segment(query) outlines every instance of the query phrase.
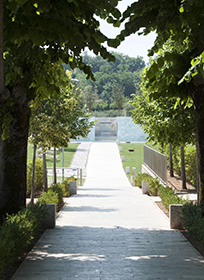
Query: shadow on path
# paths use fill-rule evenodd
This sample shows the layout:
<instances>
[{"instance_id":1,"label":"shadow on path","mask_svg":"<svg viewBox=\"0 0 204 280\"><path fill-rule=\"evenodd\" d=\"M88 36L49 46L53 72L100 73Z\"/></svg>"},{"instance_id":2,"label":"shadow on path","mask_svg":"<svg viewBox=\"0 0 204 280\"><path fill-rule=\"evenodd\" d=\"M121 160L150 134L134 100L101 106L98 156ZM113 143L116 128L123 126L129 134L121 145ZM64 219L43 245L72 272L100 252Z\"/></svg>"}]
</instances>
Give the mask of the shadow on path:
<instances>
[{"instance_id":1,"label":"shadow on path","mask_svg":"<svg viewBox=\"0 0 204 280\"><path fill-rule=\"evenodd\" d=\"M24 264L28 276L34 267L38 269L34 276L28 279L48 279L43 277L47 276L47 269L52 277L51 279L87 279L99 279L124 280L129 279L146 280L163 279L161 280L176 279L203 279L204 270L203 259L195 252L192 256L192 250L188 250L187 241L175 231L140 229L128 229L120 227L111 228L89 227L77 227L73 226L67 227L58 227L55 230L55 239L52 232L48 230L43 239L38 243L38 248L29 255ZM25 279L23 278L14 278L17 279ZM33 278L38 276L40 278Z\"/></svg>"}]
</instances>

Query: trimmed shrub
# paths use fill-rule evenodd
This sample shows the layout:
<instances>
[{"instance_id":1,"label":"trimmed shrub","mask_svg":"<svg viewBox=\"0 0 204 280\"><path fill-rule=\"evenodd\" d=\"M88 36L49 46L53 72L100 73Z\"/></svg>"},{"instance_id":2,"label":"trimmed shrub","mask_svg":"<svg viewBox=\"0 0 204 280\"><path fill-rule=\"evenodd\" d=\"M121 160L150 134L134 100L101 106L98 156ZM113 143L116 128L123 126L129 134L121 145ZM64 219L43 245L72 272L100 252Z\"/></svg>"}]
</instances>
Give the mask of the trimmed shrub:
<instances>
[{"instance_id":1,"label":"trimmed shrub","mask_svg":"<svg viewBox=\"0 0 204 280\"><path fill-rule=\"evenodd\" d=\"M152 178L149 174L143 173L138 174L134 179L134 182L135 186L140 187L138 188L142 188L142 182L143 180L148 181L148 179Z\"/></svg>"},{"instance_id":2,"label":"trimmed shrub","mask_svg":"<svg viewBox=\"0 0 204 280\"><path fill-rule=\"evenodd\" d=\"M63 194L64 194L62 186L59 182L58 184L52 184L50 188L48 189L51 190L55 193L57 194L58 198L58 204L61 204L63 201Z\"/></svg>"},{"instance_id":3,"label":"trimmed shrub","mask_svg":"<svg viewBox=\"0 0 204 280\"><path fill-rule=\"evenodd\" d=\"M163 185L161 185L159 180L156 178L151 178L153 177L147 179L147 180L150 190L150 191L153 196L157 196L158 194L159 188Z\"/></svg>"},{"instance_id":4,"label":"trimmed shrub","mask_svg":"<svg viewBox=\"0 0 204 280\"><path fill-rule=\"evenodd\" d=\"M26 209L20 211L16 214L8 215L7 216L0 229L0 274L2 274L6 268L10 266L18 257L21 257L25 250L34 238L40 228L42 228L43 223L44 213L40 205L36 204L37 205L31 205Z\"/></svg>"},{"instance_id":5,"label":"trimmed shrub","mask_svg":"<svg viewBox=\"0 0 204 280\"><path fill-rule=\"evenodd\" d=\"M191 201L191 203L185 203L187 204L183 205L182 210L183 222L186 229L193 235L200 240L203 246L204 244L204 217L202 217L201 210L199 206L198 205L194 205Z\"/></svg>"},{"instance_id":6,"label":"trimmed shrub","mask_svg":"<svg viewBox=\"0 0 204 280\"><path fill-rule=\"evenodd\" d=\"M183 204L187 202L187 200L185 200L179 197L178 195L174 194L174 193L170 187L169 186L163 187L165 186L160 185L159 190L159 195L162 201L162 202L165 206L168 211L169 209L169 205L172 204Z\"/></svg>"},{"instance_id":7,"label":"trimmed shrub","mask_svg":"<svg viewBox=\"0 0 204 280\"><path fill-rule=\"evenodd\" d=\"M67 197L69 193L69 181L65 180L61 183L61 187L63 191L63 197Z\"/></svg>"},{"instance_id":8,"label":"trimmed shrub","mask_svg":"<svg viewBox=\"0 0 204 280\"><path fill-rule=\"evenodd\" d=\"M43 163L42 159L36 158L35 167L35 190L42 190L43 188ZM32 168L32 161L29 160L27 163L27 195L30 195L31 191L31 186Z\"/></svg>"},{"instance_id":9,"label":"trimmed shrub","mask_svg":"<svg viewBox=\"0 0 204 280\"><path fill-rule=\"evenodd\" d=\"M38 199L38 203L43 204L53 203L57 205L59 204L58 194L52 190L50 189L48 189L48 191L43 193Z\"/></svg>"},{"instance_id":10,"label":"trimmed shrub","mask_svg":"<svg viewBox=\"0 0 204 280\"><path fill-rule=\"evenodd\" d=\"M65 179L61 184L64 194L63 196L65 197L69 195L69 182L72 181L76 181L77 179L72 176L70 177L65 178Z\"/></svg>"}]
</instances>

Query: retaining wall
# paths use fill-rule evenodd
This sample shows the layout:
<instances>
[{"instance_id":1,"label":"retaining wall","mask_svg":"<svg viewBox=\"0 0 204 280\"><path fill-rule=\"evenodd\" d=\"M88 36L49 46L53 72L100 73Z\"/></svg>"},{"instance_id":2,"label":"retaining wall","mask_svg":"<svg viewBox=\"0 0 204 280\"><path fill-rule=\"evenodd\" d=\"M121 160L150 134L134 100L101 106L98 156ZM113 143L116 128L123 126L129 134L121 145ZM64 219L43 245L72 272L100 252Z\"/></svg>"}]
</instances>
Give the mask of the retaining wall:
<instances>
[{"instance_id":1,"label":"retaining wall","mask_svg":"<svg viewBox=\"0 0 204 280\"><path fill-rule=\"evenodd\" d=\"M113 141L115 142L117 138L120 142L144 142L146 141L145 136L146 138L146 135L143 131L140 126L135 124L131 117L127 117L107 118L97 118L93 117L89 120L93 121L97 121L95 125L91 130L87 137L88 138L84 138L80 137L76 140L71 139L71 142L82 142L89 141L87 142L104 141ZM100 132L100 128L101 126L101 130Z\"/></svg>"}]
</instances>

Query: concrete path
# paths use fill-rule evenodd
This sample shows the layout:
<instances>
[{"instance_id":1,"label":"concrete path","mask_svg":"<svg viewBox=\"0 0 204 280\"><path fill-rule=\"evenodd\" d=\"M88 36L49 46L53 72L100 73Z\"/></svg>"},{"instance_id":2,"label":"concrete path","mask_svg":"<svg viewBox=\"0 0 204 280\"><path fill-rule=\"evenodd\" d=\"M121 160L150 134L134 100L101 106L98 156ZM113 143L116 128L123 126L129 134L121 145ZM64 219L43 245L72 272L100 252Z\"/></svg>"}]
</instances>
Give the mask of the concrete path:
<instances>
[{"instance_id":1,"label":"concrete path","mask_svg":"<svg viewBox=\"0 0 204 280\"><path fill-rule=\"evenodd\" d=\"M57 220L57 227L53 230L47 230L13 277L12 280L55 280L59 279L97 280L154 280L158 279L167 280L189 279L193 280L204 279L204 260L179 232L169 229L169 220L147 195L141 195L141 190L131 186L122 168L117 145L113 143L92 143L87 168L87 177L85 185L78 189L78 194L70 198Z\"/></svg>"},{"instance_id":2,"label":"concrete path","mask_svg":"<svg viewBox=\"0 0 204 280\"><path fill-rule=\"evenodd\" d=\"M86 168L89 152L90 148L92 143L90 142L83 142L78 146L71 163L70 168L74 169L75 168L81 168L83 171L83 177L86 177Z\"/></svg>"}]
</instances>

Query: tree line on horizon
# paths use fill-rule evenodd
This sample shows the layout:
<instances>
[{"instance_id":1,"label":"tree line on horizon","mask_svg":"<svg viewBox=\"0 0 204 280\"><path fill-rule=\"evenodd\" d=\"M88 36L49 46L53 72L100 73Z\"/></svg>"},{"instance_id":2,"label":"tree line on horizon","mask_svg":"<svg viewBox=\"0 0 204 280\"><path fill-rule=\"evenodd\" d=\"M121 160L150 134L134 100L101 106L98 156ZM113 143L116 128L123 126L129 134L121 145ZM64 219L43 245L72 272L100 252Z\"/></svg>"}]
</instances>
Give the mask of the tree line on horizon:
<instances>
[{"instance_id":1,"label":"tree line on horizon","mask_svg":"<svg viewBox=\"0 0 204 280\"><path fill-rule=\"evenodd\" d=\"M145 66L145 62L141 56L134 57L130 57L121 53L111 52L115 57L116 61L114 62L109 62L101 57L99 56L92 56L85 52L83 56L84 62L91 67L95 80L95 81L86 79L86 75L78 69L73 69L72 75L73 83L77 83L82 92L82 104L87 106L88 111L97 116L97 112L102 112L107 115L109 111L109 116L113 116L113 114L121 115L122 108L129 109L130 106L128 101L132 99L131 94L141 95L140 87L141 79L141 73ZM65 71L70 69L70 65L64 65Z\"/></svg>"}]
</instances>

